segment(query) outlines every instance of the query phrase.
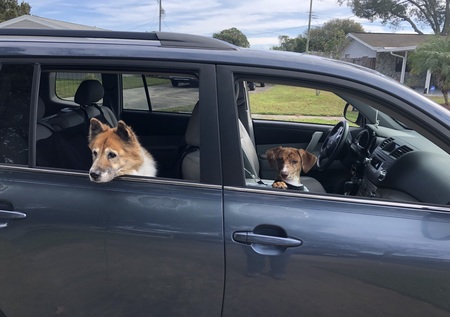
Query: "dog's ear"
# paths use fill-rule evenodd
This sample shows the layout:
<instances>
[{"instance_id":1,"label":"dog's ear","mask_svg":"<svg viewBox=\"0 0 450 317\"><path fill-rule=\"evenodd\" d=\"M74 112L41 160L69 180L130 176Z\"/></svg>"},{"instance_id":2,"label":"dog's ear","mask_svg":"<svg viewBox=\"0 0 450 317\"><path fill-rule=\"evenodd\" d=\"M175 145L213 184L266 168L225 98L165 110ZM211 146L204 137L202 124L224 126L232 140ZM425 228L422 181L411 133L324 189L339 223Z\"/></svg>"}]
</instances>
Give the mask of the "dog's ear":
<instances>
[{"instance_id":1,"label":"dog's ear","mask_svg":"<svg viewBox=\"0 0 450 317\"><path fill-rule=\"evenodd\" d=\"M109 127L100 122L98 119L94 118L93 117L90 121L89 138L88 138L90 143L98 134L99 134L107 130Z\"/></svg>"},{"instance_id":2,"label":"dog's ear","mask_svg":"<svg viewBox=\"0 0 450 317\"><path fill-rule=\"evenodd\" d=\"M302 170L306 173L310 171L312 167L316 164L317 160L317 156L303 149L298 149L299 153L302 160Z\"/></svg>"},{"instance_id":3,"label":"dog's ear","mask_svg":"<svg viewBox=\"0 0 450 317\"><path fill-rule=\"evenodd\" d=\"M266 152L266 158L268 161L271 167L274 168L276 165L276 159L278 155L278 154L282 148L281 146L277 146L279 147L268 149Z\"/></svg>"},{"instance_id":4,"label":"dog's ear","mask_svg":"<svg viewBox=\"0 0 450 317\"><path fill-rule=\"evenodd\" d=\"M134 132L132 131L131 127L127 126L124 121L120 120L116 129L115 132L124 142L128 142L135 138Z\"/></svg>"}]
</instances>

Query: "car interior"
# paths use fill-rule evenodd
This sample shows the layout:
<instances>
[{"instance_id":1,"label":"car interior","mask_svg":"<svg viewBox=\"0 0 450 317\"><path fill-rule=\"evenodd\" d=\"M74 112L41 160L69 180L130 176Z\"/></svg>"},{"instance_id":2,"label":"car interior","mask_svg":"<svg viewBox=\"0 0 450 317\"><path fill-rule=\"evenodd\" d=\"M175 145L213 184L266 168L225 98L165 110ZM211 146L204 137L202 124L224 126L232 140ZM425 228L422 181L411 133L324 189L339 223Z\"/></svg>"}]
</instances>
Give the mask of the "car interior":
<instances>
[{"instance_id":1,"label":"car interior","mask_svg":"<svg viewBox=\"0 0 450 317\"><path fill-rule=\"evenodd\" d=\"M275 175L265 156L267 149L278 146L285 146L306 149L318 157L318 165L300 178L311 193L349 195L369 198L448 205L450 201L450 170L442 167L448 166L450 157L447 153L420 134L393 117L377 109L377 100L365 98L347 91L329 91L340 99L343 115L334 122L327 124L267 116L258 116L251 94L256 94L260 88L249 89L248 82L264 83L264 89L270 89L281 82L253 78L237 77L235 81L234 96L237 111L244 169L245 186L252 189L279 190L271 188ZM158 164L158 176L200 182L199 99L198 73L127 73L64 69L42 69L37 118L36 166L54 169L65 169L87 171L93 161L87 143L90 119L95 118L111 126L116 126L118 120L123 120L133 128L143 146L151 152ZM3 112L2 129L20 139L24 133L16 130L24 130L14 111L4 108ZM9 159L15 163L22 161L26 164L27 151L16 151L21 158ZM308 86L319 94L323 87ZM287 81L280 84L301 85ZM15 103L20 103L21 98L15 98ZM4 163L8 163L8 158L3 158ZM20 110L19 106L9 109ZM23 126L29 121L23 119Z\"/></svg>"}]
</instances>

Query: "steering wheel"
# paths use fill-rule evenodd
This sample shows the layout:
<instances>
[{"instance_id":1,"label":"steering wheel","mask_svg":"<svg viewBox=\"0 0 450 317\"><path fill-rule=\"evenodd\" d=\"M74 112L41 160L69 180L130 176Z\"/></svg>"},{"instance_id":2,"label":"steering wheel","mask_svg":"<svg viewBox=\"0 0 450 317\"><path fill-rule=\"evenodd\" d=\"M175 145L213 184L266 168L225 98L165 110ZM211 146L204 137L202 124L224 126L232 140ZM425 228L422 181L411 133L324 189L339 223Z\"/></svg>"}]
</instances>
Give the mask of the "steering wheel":
<instances>
[{"instance_id":1,"label":"steering wheel","mask_svg":"<svg viewBox=\"0 0 450 317\"><path fill-rule=\"evenodd\" d=\"M319 154L317 161L317 165L318 169L322 171L328 168L335 159L339 157L344 146L345 141L349 135L349 126L347 120L342 120L334 126L324 141Z\"/></svg>"}]
</instances>

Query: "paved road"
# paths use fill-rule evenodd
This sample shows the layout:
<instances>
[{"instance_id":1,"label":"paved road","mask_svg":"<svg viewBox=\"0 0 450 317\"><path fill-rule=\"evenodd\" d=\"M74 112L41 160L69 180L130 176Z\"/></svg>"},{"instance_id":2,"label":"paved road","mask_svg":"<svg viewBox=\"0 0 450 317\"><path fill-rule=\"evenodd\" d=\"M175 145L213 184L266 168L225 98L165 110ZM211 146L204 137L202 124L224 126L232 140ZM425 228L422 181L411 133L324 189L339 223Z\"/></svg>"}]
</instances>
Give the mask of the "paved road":
<instances>
[{"instance_id":1,"label":"paved road","mask_svg":"<svg viewBox=\"0 0 450 317\"><path fill-rule=\"evenodd\" d=\"M170 84L166 84L162 85L149 86L149 92L152 104L152 109L160 110L166 108L195 105L199 98L198 92L198 88L192 88L185 86L174 87ZM146 97L143 88L134 88L130 89L124 90L124 106L139 110L148 110Z\"/></svg>"}]
</instances>

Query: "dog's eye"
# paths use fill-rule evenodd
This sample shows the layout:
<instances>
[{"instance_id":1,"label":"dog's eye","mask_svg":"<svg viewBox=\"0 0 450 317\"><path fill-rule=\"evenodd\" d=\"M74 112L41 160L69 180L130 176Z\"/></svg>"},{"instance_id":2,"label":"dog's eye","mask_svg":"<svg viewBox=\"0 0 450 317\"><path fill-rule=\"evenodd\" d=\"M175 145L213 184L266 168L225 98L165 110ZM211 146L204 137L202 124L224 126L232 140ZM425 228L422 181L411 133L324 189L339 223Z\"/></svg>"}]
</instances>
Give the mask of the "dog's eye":
<instances>
[{"instance_id":1,"label":"dog's eye","mask_svg":"<svg viewBox=\"0 0 450 317\"><path fill-rule=\"evenodd\" d=\"M97 151L92 151L93 156L96 157L97 157Z\"/></svg>"},{"instance_id":2,"label":"dog's eye","mask_svg":"<svg viewBox=\"0 0 450 317\"><path fill-rule=\"evenodd\" d=\"M107 157L108 159L112 159L116 157L117 155L115 153L111 152L109 153L108 153Z\"/></svg>"},{"instance_id":3,"label":"dog's eye","mask_svg":"<svg viewBox=\"0 0 450 317\"><path fill-rule=\"evenodd\" d=\"M292 164L294 165L298 163L298 161L296 160L292 160L291 163Z\"/></svg>"}]
</instances>

